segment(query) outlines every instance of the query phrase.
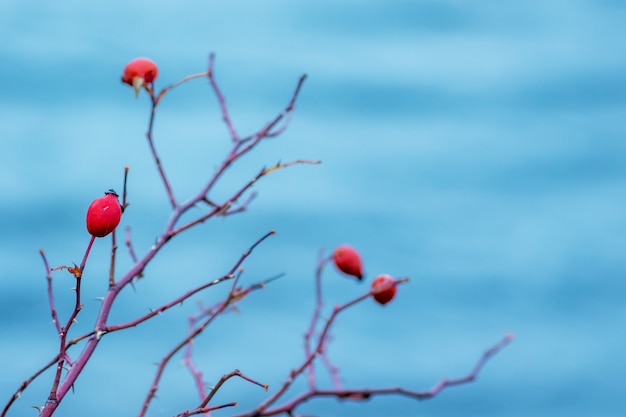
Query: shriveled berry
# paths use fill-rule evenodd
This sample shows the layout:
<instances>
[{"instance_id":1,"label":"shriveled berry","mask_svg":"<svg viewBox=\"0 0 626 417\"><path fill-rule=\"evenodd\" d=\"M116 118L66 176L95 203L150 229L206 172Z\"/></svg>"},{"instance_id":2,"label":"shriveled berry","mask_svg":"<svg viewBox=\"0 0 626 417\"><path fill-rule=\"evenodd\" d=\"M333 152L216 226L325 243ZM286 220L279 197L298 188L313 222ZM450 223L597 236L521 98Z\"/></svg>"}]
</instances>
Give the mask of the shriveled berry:
<instances>
[{"instance_id":1,"label":"shriveled berry","mask_svg":"<svg viewBox=\"0 0 626 417\"><path fill-rule=\"evenodd\" d=\"M104 196L96 199L92 202L87 211L86 222L87 229L90 234L96 237L104 237L113 231L119 225L121 218L122 208L117 195L113 189L106 191Z\"/></svg>"},{"instance_id":2,"label":"shriveled berry","mask_svg":"<svg viewBox=\"0 0 626 417\"><path fill-rule=\"evenodd\" d=\"M133 87L136 96L138 96L140 89L145 86L150 85L157 77L158 73L158 69L155 63L151 60L147 58L136 58L128 63L124 69L123 74L121 78L123 82Z\"/></svg>"},{"instance_id":3,"label":"shriveled berry","mask_svg":"<svg viewBox=\"0 0 626 417\"><path fill-rule=\"evenodd\" d=\"M363 276L363 270L361 258L358 252L352 247L348 245L341 245L336 248L333 253L333 259L334 263L339 270L344 273L355 277L361 280Z\"/></svg>"},{"instance_id":4,"label":"shriveled berry","mask_svg":"<svg viewBox=\"0 0 626 417\"><path fill-rule=\"evenodd\" d=\"M382 305L384 305L391 301L395 297L397 290L397 285L387 285L394 282L394 278L386 274L377 276L372 282L371 289L373 290L372 295L375 301Z\"/></svg>"}]
</instances>

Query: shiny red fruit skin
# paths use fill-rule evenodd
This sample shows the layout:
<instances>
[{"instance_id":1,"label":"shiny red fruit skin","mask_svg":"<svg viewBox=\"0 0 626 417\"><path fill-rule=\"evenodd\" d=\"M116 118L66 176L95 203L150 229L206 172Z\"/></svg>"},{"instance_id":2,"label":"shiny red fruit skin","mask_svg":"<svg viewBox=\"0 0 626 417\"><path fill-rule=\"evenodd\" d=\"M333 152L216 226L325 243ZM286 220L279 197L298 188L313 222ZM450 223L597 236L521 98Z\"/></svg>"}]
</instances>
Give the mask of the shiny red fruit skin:
<instances>
[{"instance_id":1,"label":"shiny red fruit skin","mask_svg":"<svg viewBox=\"0 0 626 417\"><path fill-rule=\"evenodd\" d=\"M87 211L86 222L87 229L90 234L96 237L104 237L113 231L120 223L122 211L117 194L109 190L104 196L96 199L92 202Z\"/></svg>"},{"instance_id":2,"label":"shiny red fruit skin","mask_svg":"<svg viewBox=\"0 0 626 417\"><path fill-rule=\"evenodd\" d=\"M132 86L134 78L139 77L143 79L145 83L152 83L157 77L158 73L158 69L155 63L151 60L147 58L136 58L128 63L124 69L122 77L122 82Z\"/></svg>"},{"instance_id":3,"label":"shiny red fruit skin","mask_svg":"<svg viewBox=\"0 0 626 417\"><path fill-rule=\"evenodd\" d=\"M397 286L393 285L383 290L377 292L373 292L372 295L375 301L382 305L389 303L395 296L397 291ZM382 286L395 280L389 275L384 274L376 277L373 281L371 287L372 290L379 286Z\"/></svg>"},{"instance_id":4,"label":"shiny red fruit skin","mask_svg":"<svg viewBox=\"0 0 626 417\"><path fill-rule=\"evenodd\" d=\"M361 280L363 276L361 257L357 251L352 247L348 245L341 245L334 250L333 255L333 260L336 267L342 272L355 277Z\"/></svg>"}]
</instances>

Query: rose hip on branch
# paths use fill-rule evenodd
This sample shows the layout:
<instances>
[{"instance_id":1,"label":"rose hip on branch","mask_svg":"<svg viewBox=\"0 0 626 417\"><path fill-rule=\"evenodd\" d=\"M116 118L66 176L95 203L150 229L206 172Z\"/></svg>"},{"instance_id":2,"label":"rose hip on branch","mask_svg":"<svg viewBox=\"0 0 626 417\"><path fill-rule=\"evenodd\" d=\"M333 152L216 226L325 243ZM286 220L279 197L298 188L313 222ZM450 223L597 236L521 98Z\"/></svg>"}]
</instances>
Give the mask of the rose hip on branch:
<instances>
[{"instance_id":1,"label":"rose hip on branch","mask_svg":"<svg viewBox=\"0 0 626 417\"><path fill-rule=\"evenodd\" d=\"M333 260L336 267L342 272L348 275L354 276L360 280L363 278L363 270L361 257L357 251L352 247L348 245L340 245L333 251Z\"/></svg>"},{"instance_id":2,"label":"rose hip on branch","mask_svg":"<svg viewBox=\"0 0 626 417\"><path fill-rule=\"evenodd\" d=\"M119 201L117 193L111 189L106 191L104 196L96 199L92 202L87 211L86 222L87 229L90 234L96 237L103 237L111 233L120 223L122 211L122 207Z\"/></svg>"},{"instance_id":3,"label":"rose hip on branch","mask_svg":"<svg viewBox=\"0 0 626 417\"><path fill-rule=\"evenodd\" d=\"M137 97L142 87L146 88L151 87L152 83L157 77L158 73L158 69L155 63L151 60L147 58L136 58L128 63L124 69L123 74L121 78L122 82L132 86Z\"/></svg>"},{"instance_id":4,"label":"rose hip on branch","mask_svg":"<svg viewBox=\"0 0 626 417\"><path fill-rule=\"evenodd\" d=\"M371 285L372 291L372 296L377 303L384 305L391 301L395 297L397 290L397 286L391 284L395 281L394 278L387 274L383 274L376 277L373 281Z\"/></svg>"}]
</instances>

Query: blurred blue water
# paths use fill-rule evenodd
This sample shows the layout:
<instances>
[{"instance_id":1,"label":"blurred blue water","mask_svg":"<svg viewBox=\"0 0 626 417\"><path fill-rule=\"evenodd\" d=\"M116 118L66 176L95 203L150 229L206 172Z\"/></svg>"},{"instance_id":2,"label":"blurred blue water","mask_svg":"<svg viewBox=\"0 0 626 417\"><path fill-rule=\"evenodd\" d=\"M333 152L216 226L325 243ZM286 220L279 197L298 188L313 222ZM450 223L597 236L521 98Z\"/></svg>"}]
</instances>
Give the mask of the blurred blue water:
<instances>
[{"instance_id":1,"label":"blurred blue water","mask_svg":"<svg viewBox=\"0 0 626 417\"><path fill-rule=\"evenodd\" d=\"M209 384L236 367L276 389L302 356L302 335L312 308L312 278L318 250L349 242L361 250L369 278L384 272L413 278L385 310L368 302L346 313L337 324L329 351L347 387L403 386L425 390L441 378L467 373L483 350L511 330L517 341L490 362L476 383L446 391L437 399L419 403L403 398L377 398L366 404L310 401L299 412L318 415L619 416L625 412L623 385L626 311L624 274L626 110L626 8L620 1L558 2L351 1L298 4L288 1L211 3L190 1L168 4L111 1L105 4L7 2L0 5L0 77L5 81L0 97L0 262L0 352L6 360L0 375L0 403L55 350L57 342L46 305L44 271L36 250L44 248L53 266L79 261L88 240L83 222L86 206L106 188L121 188L122 168L130 164L131 206L124 217L139 253L151 245L170 212L143 137L148 117L147 98L136 99L118 80L124 64L135 56L149 56L160 64L159 86L205 69L209 51L217 52L216 73L240 133L252 132L286 104L301 72L309 73L292 122L285 135L266 143L229 174L217 192L222 196L266 165L299 158L324 160L321 166L298 166L268 177L255 186L260 195L246 214L205 225L173 241L133 291L123 295L112 321L129 320L203 280L222 275L252 242L271 228L279 231L246 262L245 282L253 282L284 271L288 276L243 301L240 314L227 315L196 342L197 359ZM62 405L62 415L134 415L153 377L154 364L184 331L193 302L152 322L105 340L71 396ZM194 193L228 150L228 137L207 82L198 80L171 93L161 105L154 135L180 200ZM169 368L151 415L170 415L197 403L190 375L177 363ZM85 292L88 300L104 293L109 245L102 239L91 254ZM223 390L216 402L239 401L239 412L261 402L268 394L237 380ZM325 283L328 307L351 298L366 290L328 270ZM11 415L19 416L44 401L52 375L46 374L20 399ZM56 276L58 305L71 305L70 280L62 274ZM87 301L75 332L89 331L98 304ZM224 295L219 291L205 295L206 304ZM120 271L131 263L120 250Z\"/></svg>"}]
</instances>

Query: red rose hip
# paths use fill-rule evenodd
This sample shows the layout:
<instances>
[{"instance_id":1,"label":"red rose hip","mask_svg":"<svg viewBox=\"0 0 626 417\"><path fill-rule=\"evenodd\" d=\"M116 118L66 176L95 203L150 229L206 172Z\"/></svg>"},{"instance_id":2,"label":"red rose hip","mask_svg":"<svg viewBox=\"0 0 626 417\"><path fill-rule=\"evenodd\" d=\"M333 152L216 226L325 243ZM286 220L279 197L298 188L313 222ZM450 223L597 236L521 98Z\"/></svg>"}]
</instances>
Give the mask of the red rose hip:
<instances>
[{"instance_id":1,"label":"red rose hip","mask_svg":"<svg viewBox=\"0 0 626 417\"><path fill-rule=\"evenodd\" d=\"M360 280L362 279L363 275L361 258L358 252L352 247L348 245L341 245L334 250L333 255L333 260L336 267L342 272L348 275L354 276Z\"/></svg>"},{"instance_id":2,"label":"red rose hip","mask_svg":"<svg viewBox=\"0 0 626 417\"><path fill-rule=\"evenodd\" d=\"M119 224L121 219L122 209L117 195L114 190L109 189L103 197L98 198L92 202L87 211L86 222L87 229L90 234L96 237L104 237L113 231Z\"/></svg>"},{"instance_id":3,"label":"red rose hip","mask_svg":"<svg viewBox=\"0 0 626 417\"><path fill-rule=\"evenodd\" d=\"M136 96L138 96L140 89L151 84L157 77L158 73L158 69L156 65L152 60L145 58L136 58L127 64L123 72L121 79L123 82L133 87Z\"/></svg>"},{"instance_id":4,"label":"red rose hip","mask_svg":"<svg viewBox=\"0 0 626 417\"><path fill-rule=\"evenodd\" d=\"M391 285L387 286L387 284L393 283L395 280L389 275L384 274L378 276L374 279L372 283L371 288L373 290L372 295L375 301L382 305L384 305L391 301L396 295L397 287L396 285ZM387 288L378 288L385 286Z\"/></svg>"}]
</instances>

